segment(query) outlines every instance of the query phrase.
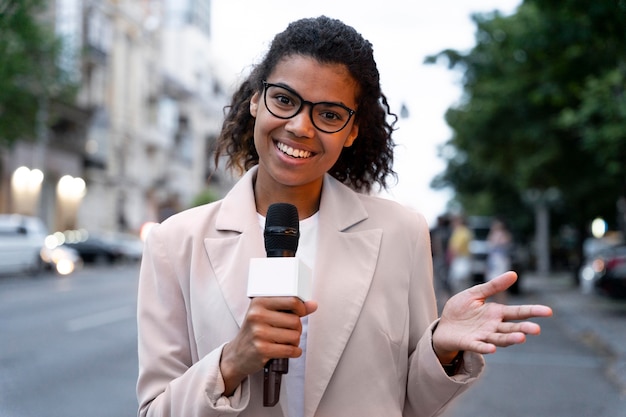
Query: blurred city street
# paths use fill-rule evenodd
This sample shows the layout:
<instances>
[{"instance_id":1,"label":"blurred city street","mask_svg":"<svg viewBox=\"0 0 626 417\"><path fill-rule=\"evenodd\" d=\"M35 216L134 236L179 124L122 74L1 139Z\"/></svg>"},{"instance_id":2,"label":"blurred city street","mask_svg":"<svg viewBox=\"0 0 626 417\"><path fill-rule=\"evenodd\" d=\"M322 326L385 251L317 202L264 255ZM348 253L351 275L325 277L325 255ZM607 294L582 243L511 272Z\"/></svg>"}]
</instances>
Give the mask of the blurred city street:
<instances>
[{"instance_id":1,"label":"blurred city street","mask_svg":"<svg viewBox=\"0 0 626 417\"><path fill-rule=\"evenodd\" d=\"M92 417L130 417L136 414L135 381L137 372L135 306L138 264L89 266L69 276L63 277L50 273L36 277L0 277L0 331L3 336L0 345L0 417L67 417L88 415ZM444 417L514 417L519 416L548 417L626 417L626 385L624 378L626 351L626 303L579 293L569 274L553 275L548 278L524 275L522 295L509 297L509 303L546 303L554 308L554 318L541 321L543 332L540 337L530 337L526 344L504 349L486 357L488 367L484 377L446 413Z\"/></svg>"}]
</instances>

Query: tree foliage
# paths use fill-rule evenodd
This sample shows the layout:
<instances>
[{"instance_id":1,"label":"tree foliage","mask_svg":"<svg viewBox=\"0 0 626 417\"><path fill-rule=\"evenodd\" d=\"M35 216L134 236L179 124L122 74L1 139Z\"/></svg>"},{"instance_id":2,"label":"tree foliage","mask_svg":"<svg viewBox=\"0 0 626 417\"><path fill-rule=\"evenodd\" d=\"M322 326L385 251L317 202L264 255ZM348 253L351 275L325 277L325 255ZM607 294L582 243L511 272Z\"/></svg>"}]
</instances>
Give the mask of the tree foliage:
<instances>
[{"instance_id":1,"label":"tree foliage","mask_svg":"<svg viewBox=\"0 0 626 417\"><path fill-rule=\"evenodd\" d=\"M560 190L560 203L556 208L557 220L581 227L594 216L602 215L611 220L615 219L615 202L626 190L626 5L624 1L567 0L556 2L548 0L525 0L514 15L504 16L497 12L472 16L476 26L476 46L468 52L446 50L427 58L427 64L446 58L450 68L463 70L464 95L461 103L447 110L446 120L454 133L441 152L447 162L447 169L433 181L433 187L452 187L468 211L482 210L482 214L499 214L515 220L522 225L530 224L529 211L524 203L529 190Z\"/></svg>"},{"instance_id":2,"label":"tree foliage","mask_svg":"<svg viewBox=\"0 0 626 417\"><path fill-rule=\"evenodd\" d=\"M61 43L55 37L51 25L46 25L40 15L45 9L46 2L42 0L0 0L0 146L10 146L15 140L31 139L35 136L39 103L41 99L53 99L71 94L73 87L56 65Z\"/></svg>"}]
</instances>

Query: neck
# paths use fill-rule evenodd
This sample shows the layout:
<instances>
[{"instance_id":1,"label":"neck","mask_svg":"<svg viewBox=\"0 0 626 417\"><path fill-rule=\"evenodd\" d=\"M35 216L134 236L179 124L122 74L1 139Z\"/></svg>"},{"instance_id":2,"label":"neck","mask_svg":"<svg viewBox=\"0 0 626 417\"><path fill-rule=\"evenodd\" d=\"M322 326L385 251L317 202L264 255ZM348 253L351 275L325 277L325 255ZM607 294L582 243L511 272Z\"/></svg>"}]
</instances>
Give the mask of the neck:
<instances>
[{"instance_id":1,"label":"neck","mask_svg":"<svg viewBox=\"0 0 626 417\"><path fill-rule=\"evenodd\" d=\"M315 188L309 187L283 187L279 190L275 189L270 190L265 188L255 179L254 184L254 191L256 208L258 213L266 217L269 205L279 202L293 204L298 210L298 215L300 220L306 219L314 214L319 210L321 194L321 186Z\"/></svg>"}]
</instances>

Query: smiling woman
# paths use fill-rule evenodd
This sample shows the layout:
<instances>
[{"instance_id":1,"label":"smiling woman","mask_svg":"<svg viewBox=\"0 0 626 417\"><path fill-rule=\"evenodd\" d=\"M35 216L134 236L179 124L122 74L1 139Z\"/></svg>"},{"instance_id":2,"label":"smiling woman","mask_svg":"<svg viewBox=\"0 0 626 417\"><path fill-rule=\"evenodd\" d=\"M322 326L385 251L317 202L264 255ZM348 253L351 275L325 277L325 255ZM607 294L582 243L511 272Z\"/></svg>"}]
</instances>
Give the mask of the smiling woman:
<instances>
[{"instance_id":1,"label":"smiling woman","mask_svg":"<svg viewBox=\"0 0 626 417\"><path fill-rule=\"evenodd\" d=\"M394 115L382 90L371 43L353 28L336 19L323 16L294 21L273 39L270 49L233 94L217 143L216 164L223 155L228 167L246 171L224 199L182 212L153 227L146 241L139 281L138 318L140 371L137 386L141 416L169 414L189 417L231 414L256 417L286 415L293 417L338 415L423 417L437 415L476 380L485 365L481 355L525 340L527 334L539 334L539 326L523 320L537 316L549 316L552 310L543 306L506 306L485 301L515 283L516 274L507 273L478 288L471 288L449 299L439 321L433 285L429 232L424 216L399 204L369 194L374 187L384 188L393 175ZM299 236L295 258L312 272L312 299L286 296L283 290L249 297L246 288L254 258L265 257L263 245L267 212L278 202L294 208ZM274 359L290 359L284 390L270 390Z\"/></svg>"}]
</instances>

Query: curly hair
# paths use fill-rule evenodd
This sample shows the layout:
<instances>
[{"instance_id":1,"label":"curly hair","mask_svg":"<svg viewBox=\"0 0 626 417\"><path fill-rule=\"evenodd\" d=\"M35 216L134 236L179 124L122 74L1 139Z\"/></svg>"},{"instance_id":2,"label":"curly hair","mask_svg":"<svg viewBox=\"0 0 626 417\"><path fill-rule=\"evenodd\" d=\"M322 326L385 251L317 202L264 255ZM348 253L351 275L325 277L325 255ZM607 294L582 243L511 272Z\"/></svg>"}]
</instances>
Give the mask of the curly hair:
<instances>
[{"instance_id":1,"label":"curly hair","mask_svg":"<svg viewBox=\"0 0 626 417\"><path fill-rule=\"evenodd\" d=\"M263 92L263 80L268 78L280 60L288 56L297 55L311 57L322 63L345 65L357 84L357 97L358 109L355 115L355 122L359 127L358 136L352 146L344 148L334 166L329 170L329 174L355 190L369 192L374 184L386 189L388 177L398 178L393 169L394 142L391 136L398 117L390 110L386 97L381 91L379 73L373 55L372 45L353 28L336 19L321 16L317 18L307 18L290 23L285 31L275 36L267 53L262 61L256 65L234 94L230 103L225 109L226 113L215 154L216 167L222 154L228 156L226 167L242 173L259 163L259 157L254 145L253 133L255 120L250 113L250 101L255 92ZM392 123L387 122L387 116L391 117Z\"/></svg>"}]
</instances>

